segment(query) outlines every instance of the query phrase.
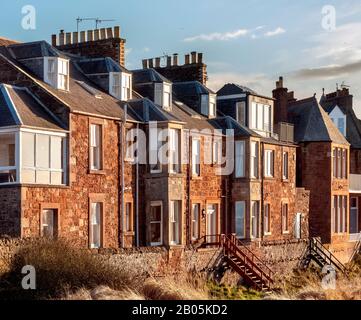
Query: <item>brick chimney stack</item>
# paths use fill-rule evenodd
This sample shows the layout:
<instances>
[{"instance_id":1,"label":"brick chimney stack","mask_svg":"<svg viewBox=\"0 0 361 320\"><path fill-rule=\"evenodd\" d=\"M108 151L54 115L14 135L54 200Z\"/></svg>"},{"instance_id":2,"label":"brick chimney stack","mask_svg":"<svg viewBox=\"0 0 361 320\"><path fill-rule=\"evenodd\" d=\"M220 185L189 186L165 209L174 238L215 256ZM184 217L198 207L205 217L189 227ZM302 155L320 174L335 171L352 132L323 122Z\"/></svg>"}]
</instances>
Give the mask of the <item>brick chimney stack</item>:
<instances>
[{"instance_id":1,"label":"brick chimney stack","mask_svg":"<svg viewBox=\"0 0 361 320\"><path fill-rule=\"evenodd\" d=\"M284 87L284 80L282 76L281 76L277 82L276 80L276 89L273 90L273 98L275 99L274 106L274 123L275 125L279 123L280 122L288 122L288 106L290 102L297 101L294 97L294 92L288 92L288 89Z\"/></svg>"},{"instance_id":2,"label":"brick chimney stack","mask_svg":"<svg viewBox=\"0 0 361 320\"><path fill-rule=\"evenodd\" d=\"M120 37L120 26L116 26L113 28L105 28L76 32L70 32L64 33L63 29L58 36L54 34L51 37L52 45L62 51L83 56L92 57L110 57L121 65L125 67L125 46L126 40Z\"/></svg>"},{"instance_id":3,"label":"brick chimney stack","mask_svg":"<svg viewBox=\"0 0 361 320\"><path fill-rule=\"evenodd\" d=\"M349 88L341 85L341 89L339 88L334 92L324 95L321 103L323 107L324 106L331 104L333 105L337 105L341 107L346 110L351 110L353 107L353 97L354 96L349 93Z\"/></svg>"},{"instance_id":4,"label":"brick chimney stack","mask_svg":"<svg viewBox=\"0 0 361 320\"><path fill-rule=\"evenodd\" d=\"M194 51L190 54L186 54L184 60L184 64L179 66L179 59L177 53L173 54L173 59L171 56L167 56L167 61L166 66L160 66L158 58L148 59L147 63L143 59L143 68L153 68L158 72L173 82L194 81L198 81L202 83L202 84L206 84L208 78L207 75L207 66L203 62L203 53L198 53Z\"/></svg>"}]
</instances>

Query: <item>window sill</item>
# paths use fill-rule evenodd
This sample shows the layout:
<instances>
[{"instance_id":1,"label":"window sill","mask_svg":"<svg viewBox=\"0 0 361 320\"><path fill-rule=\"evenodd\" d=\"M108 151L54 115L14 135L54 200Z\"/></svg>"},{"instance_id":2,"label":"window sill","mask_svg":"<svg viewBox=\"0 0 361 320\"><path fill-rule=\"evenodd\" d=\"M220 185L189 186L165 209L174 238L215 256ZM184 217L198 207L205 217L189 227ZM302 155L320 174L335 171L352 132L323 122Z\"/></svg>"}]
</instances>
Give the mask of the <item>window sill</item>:
<instances>
[{"instance_id":1,"label":"window sill","mask_svg":"<svg viewBox=\"0 0 361 320\"><path fill-rule=\"evenodd\" d=\"M268 237L266 236L270 236L273 234L270 232L266 232L265 231L264 236Z\"/></svg>"},{"instance_id":2,"label":"window sill","mask_svg":"<svg viewBox=\"0 0 361 320\"><path fill-rule=\"evenodd\" d=\"M123 235L126 236L134 236L135 234L135 232L133 231L126 231L128 232L124 232Z\"/></svg>"},{"instance_id":3,"label":"window sill","mask_svg":"<svg viewBox=\"0 0 361 320\"><path fill-rule=\"evenodd\" d=\"M197 180L202 180L204 179L200 176L192 175L191 179L196 181Z\"/></svg>"},{"instance_id":4,"label":"window sill","mask_svg":"<svg viewBox=\"0 0 361 320\"><path fill-rule=\"evenodd\" d=\"M282 233L283 235L287 235L290 234L290 231L283 231Z\"/></svg>"},{"instance_id":5,"label":"window sill","mask_svg":"<svg viewBox=\"0 0 361 320\"><path fill-rule=\"evenodd\" d=\"M93 170L89 169L88 174L101 175L105 175L106 173L104 169L100 170Z\"/></svg>"},{"instance_id":6,"label":"window sill","mask_svg":"<svg viewBox=\"0 0 361 320\"><path fill-rule=\"evenodd\" d=\"M41 188L50 188L67 189L71 187L67 185L63 185L45 184L25 183L19 183L15 182L17 183L12 183L0 184L0 188L18 187Z\"/></svg>"}]
</instances>

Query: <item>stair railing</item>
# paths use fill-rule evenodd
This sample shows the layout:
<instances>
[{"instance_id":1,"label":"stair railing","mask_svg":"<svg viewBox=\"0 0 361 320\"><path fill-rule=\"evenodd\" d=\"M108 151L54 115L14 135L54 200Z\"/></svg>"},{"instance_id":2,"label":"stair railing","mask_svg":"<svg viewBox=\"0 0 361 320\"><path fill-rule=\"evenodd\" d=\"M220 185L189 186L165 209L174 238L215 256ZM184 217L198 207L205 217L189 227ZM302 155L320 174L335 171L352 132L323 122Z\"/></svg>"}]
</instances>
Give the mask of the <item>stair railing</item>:
<instances>
[{"instance_id":1,"label":"stair railing","mask_svg":"<svg viewBox=\"0 0 361 320\"><path fill-rule=\"evenodd\" d=\"M333 265L342 272L345 273L346 271L346 267L328 250L322 243L320 238L312 238L311 241L311 250L313 250L324 258L328 264Z\"/></svg>"}]
</instances>

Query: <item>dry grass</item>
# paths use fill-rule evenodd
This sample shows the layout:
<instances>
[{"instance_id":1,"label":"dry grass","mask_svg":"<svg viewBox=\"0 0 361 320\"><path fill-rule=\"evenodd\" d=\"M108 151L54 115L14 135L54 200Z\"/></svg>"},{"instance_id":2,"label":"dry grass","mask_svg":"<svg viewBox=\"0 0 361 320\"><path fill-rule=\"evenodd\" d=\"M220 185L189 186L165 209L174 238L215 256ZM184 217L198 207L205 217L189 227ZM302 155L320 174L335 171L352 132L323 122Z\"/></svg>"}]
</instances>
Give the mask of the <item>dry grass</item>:
<instances>
[{"instance_id":1,"label":"dry grass","mask_svg":"<svg viewBox=\"0 0 361 320\"><path fill-rule=\"evenodd\" d=\"M323 276L318 269L313 269L303 272L295 271L292 276L280 283L280 290L276 293L272 294L269 299L285 300L283 299L292 300L361 300L361 256L355 258L355 263L350 267L350 271L347 276L338 274L336 282L336 289L324 289L322 285L322 278Z\"/></svg>"}]
</instances>

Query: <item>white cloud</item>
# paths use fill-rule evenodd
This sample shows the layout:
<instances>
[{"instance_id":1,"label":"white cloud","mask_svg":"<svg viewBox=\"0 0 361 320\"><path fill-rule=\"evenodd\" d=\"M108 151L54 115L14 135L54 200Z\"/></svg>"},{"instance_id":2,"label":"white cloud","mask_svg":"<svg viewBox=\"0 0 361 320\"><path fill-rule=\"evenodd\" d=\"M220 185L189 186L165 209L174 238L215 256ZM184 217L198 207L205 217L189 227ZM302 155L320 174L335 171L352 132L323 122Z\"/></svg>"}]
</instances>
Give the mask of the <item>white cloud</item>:
<instances>
[{"instance_id":1,"label":"white cloud","mask_svg":"<svg viewBox=\"0 0 361 320\"><path fill-rule=\"evenodd\" d=\"M251 30L245 29L241 29L231 32L221 33L217 32L208 34L203 34L191 37L185 38L184 41L187 42L191 42L200 40L207 41L214 41L216 40L221 41L225 41L239 38L247 35L250 31Z\"/></svg>"},{"instance_id":2,"label":"white cloud","mask_svg":"<svg viewBox=\"0 0 361 320\"><path fill-rule=\"evenodd\" d=\"M286 32L286 30L281 27L276 28L275 30L269 31L264 34L265 37L271 37L276 36L282 34Z\"/></svg>"},{"instance_id":3,"label":"white cloud","mask_svg":"<svg viewBox=\"0 0 361 320\"><path fill-rule=\"evenodd\" d=\"M361 23L348 23L337 27L335 31L329 32L324 32L316 35L310 38L310 41L316 44L314 46L305 50L308 55L313 57L322 61L323 64L339 64L352 63L361 60Z\"/></svg>"}]
</instances>

